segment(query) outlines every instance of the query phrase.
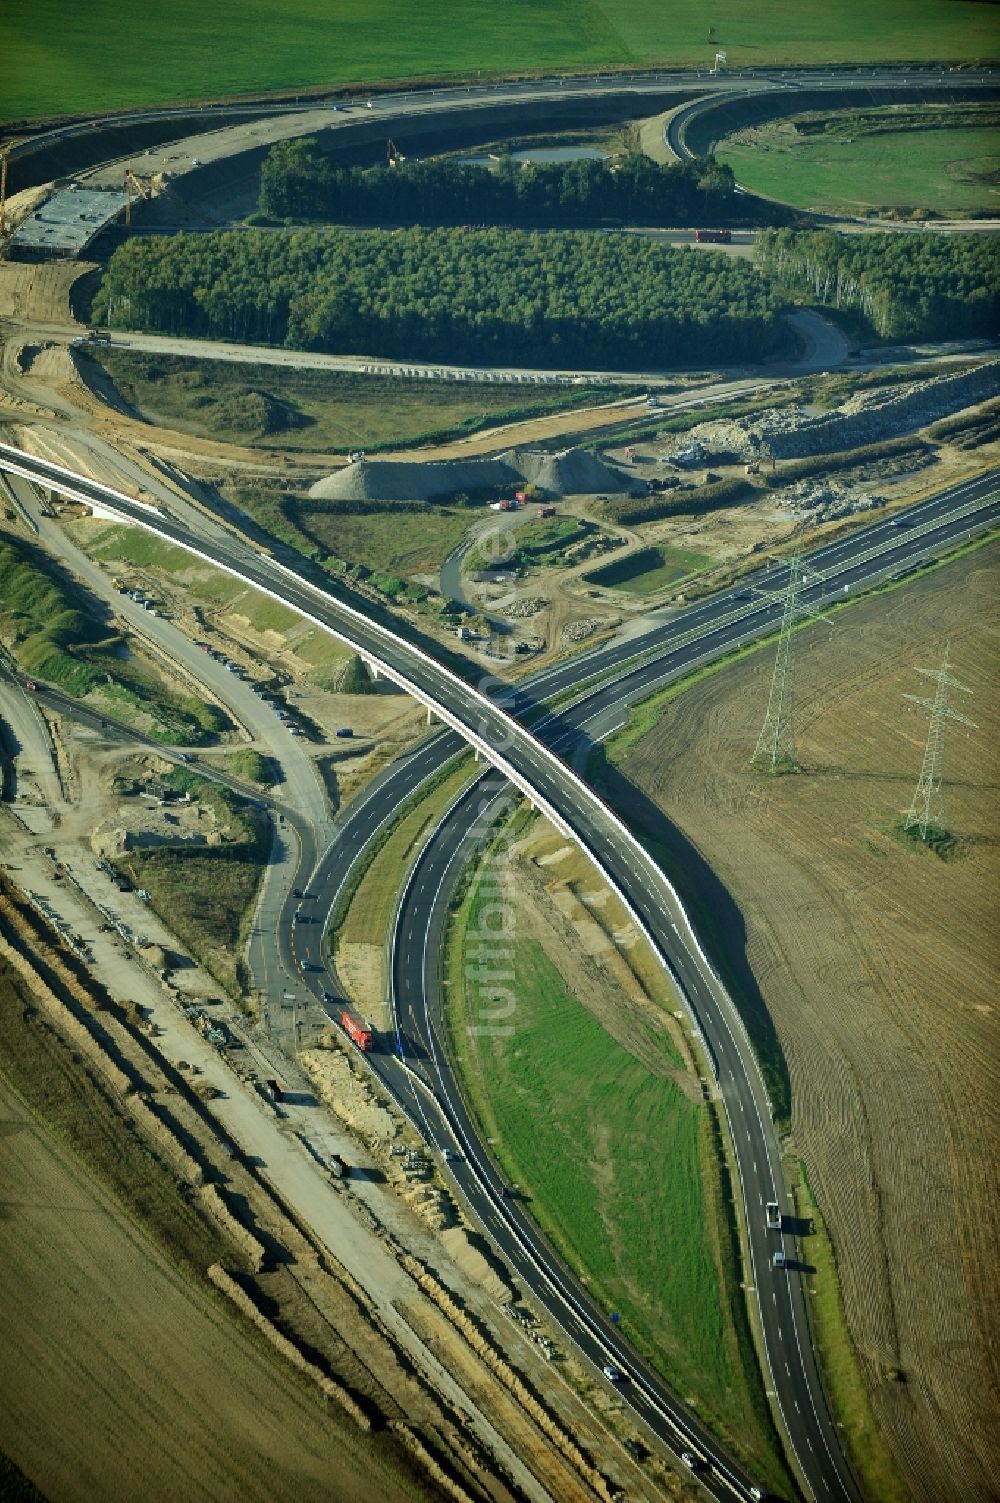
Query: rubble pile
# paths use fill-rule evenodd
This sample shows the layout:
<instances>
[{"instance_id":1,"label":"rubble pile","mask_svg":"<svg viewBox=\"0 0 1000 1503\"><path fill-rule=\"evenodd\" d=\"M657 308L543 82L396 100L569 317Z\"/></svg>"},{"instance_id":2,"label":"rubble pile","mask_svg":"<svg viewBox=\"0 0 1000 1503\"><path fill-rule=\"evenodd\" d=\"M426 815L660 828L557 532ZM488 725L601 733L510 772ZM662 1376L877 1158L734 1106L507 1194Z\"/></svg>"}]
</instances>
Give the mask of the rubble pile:
<instances>
[{"instance_id":1,"label":"rubble pile","mask_svg":"<svg viewBox=\"0 0 1000 1503\"><path fill-rule=\"evenodd\" d=\"M804 480L775 495L776 505L817 521L830 521L881 507L887 503L883 495L861 493L835 481L814 481Z\"/></svg>"},{"instance_id":2,"label":"rubble pile","mask_svg":"<svg viewBox=\"0 0 1000 1503\"><path fill-rule=\"evenodd\" d=\"M800 407L762 410L748 417L702 423L680 437L667 456L676 464L695 464L710 451L731 451L746 459L768 452L778 459L803 457L851 450L912 432L953 413L995 397L1000 393L1000 361L991 361L967 371L913 383L902 389L857 393L833 411L815 417Z\"/></svg>"},{"instance_id":3,"label":"rubble pile","mask_svg":"<svg viewBox=\"0 0 1000 1503\"><path fill-rule=\"evenodd\" d=\"M597 632L608 629L619 624L618 620L611 620L603 618L585 618L569 623L564 626L562 634L565 640L571 642L579 642L585 640Z\"/></svg>"},{"instance_id":4,"label":"rubble pile","mask_svg":"<svg viewBox=\"0 0 1000 1503\"><path fill-rule=\"evenodd\" d=\"M530 596L515 600L500 609L499 614L512 619L528 619L549 606L550 601L544 596Z\"/></svg>"}]
</instances>

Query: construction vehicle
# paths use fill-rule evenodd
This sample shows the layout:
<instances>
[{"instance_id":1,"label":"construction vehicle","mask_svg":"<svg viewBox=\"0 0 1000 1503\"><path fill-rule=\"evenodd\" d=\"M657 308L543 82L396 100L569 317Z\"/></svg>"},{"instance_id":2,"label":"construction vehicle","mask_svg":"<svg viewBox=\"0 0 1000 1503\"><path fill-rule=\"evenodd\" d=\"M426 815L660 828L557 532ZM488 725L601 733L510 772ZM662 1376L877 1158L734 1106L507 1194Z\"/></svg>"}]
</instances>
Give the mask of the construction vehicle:
<instances>
[{"instance_id":1,"label":"construction vehicle","mask_svg":"<svg viewBox=\"0 0 1000 1503\"><path fill-rule=\"evenodd\" d=\"M551 517L556 515L556 507L553 505L547 505L540 508L539 515L542 518Z\"/></svg>"},{"instance_id":2,"label":"construction vehicle","mask_svg":"<svg viewBox=\"0 0 1000 1503\"><path fill-rule=\"evenodd\" d=\"M732 240L732 233L730 229L697 229L695 233L695 239L697 243L707 243L730 244Z\"/></svg>"},{"instance_id":3,"label":"construction vehicle","mask_svg":"<svg viewBox=\"0 0 1000 1503\"><path fill-rule=\"evenodd\" d=\"M405 158L404 154L400 152L393 140L390 137L387 142L387 163L389 167L394 167L404 162Z\"/></svg>"},{"instance_id":4,"label":"construction vehicle","mask_svg":"<svg viewBox=\"0 0 1000 1503\"><path fill-rule=\"evenodd\" d=\"M766 1224L768 1230L781 1230L782 1224L782 1219L779 1202L768 1202L766 1205Z\"/></svg>"},{"instance_id":5,"label":"construction vehicle","mask_svg":"<svg viewBox=\"0 0 1000 1503\"><path fill-rule=\"evenodd\" d=\"M371 1024L360 1019L346 1009L341 1013L341 1023L344 1030L359 1049L365 1052L373 1050L374 1030Z\"/></svg>"},{"instance_id":6,"label":"construction vehicle","mask_svg":"<svg viewBox=\"0 0 1000 1503\"><path fill-rule=\"evenodd\" d=\"M129 164L125 167L124 186L126 198L125 213L125 223L127 227L131 225L132 211L132 205L137 200L148 200L152 195L152 190L150 186L136 175L131 165Z\"/></svg>"}]
</instances>

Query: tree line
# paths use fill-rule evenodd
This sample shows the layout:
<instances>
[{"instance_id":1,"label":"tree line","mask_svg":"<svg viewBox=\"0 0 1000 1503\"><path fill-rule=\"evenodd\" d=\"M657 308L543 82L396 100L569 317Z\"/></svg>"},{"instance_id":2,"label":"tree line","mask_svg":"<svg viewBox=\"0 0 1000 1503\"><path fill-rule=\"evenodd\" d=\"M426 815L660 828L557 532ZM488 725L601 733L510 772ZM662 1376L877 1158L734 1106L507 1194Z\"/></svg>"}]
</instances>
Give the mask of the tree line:
<instances>
[{"instance_id":1,"label":"tree line","mask_svg":"<svg viewBox=\"0 0 1000 1503\"><path fill-rule=\"evenodd\" d=\"M470 231L440 228L366 232L254 230L131 240L115 250L94 303L93 317L112 326L411 360L616 368L664 367L760 359L778 351L787 339L778 301L766 280L743 260L664 246L636 237L574 232Z\"/></svg>"},{"instance_id":2,"label":"tree line","mask_svg":"<svg viewBox=\"0 0 1000 1503\"><path fill-rule=\"evenodd\" d=\"M258 207L265 217L282 220L375 224L459 225L466 223L553 225L596 224L609 220L645 225L712 225L728 223L747 209L736 196L732 170L711 157L661 166L637 151L611 161L588 159L549 164L524 164L502 155L496 169L444 159L402 161L393 166L340 166L324 154L313 137L275 144L263 162Z\"/></svg>"},{"instance_id":3,"label":"tree line","mask_svg":"<svg viewBox=\"0 0 1000 1503\"><path fill-rule=\"evenodd\" d=\"M828 231L805 233L782 229L760 232L755 253L759 268L777 283L828 307L857 311L882 338L949 338L995 334L1000 328L1000 250L992 237L973 233L951 235L925 231L838 235Z\"/></svg>"}]
</instances>

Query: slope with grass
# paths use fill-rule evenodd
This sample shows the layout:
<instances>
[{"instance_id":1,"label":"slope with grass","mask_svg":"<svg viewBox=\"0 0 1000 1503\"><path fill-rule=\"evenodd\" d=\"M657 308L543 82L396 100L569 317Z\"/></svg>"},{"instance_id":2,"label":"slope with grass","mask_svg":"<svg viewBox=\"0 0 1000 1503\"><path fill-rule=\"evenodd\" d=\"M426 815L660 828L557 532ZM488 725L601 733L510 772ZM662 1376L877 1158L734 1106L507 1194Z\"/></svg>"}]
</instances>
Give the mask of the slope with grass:
<instances>
[{"instance_id":1,"label":"slope with grass","mask_svg":"<svg viewBox=\"0 0 1000 1503\"><path fill-rule=\"evenodd\" d=\"M876 210L922 210L946 217L997 214L999 206L1000 152L995 111L978 123L967 107L968 123L958 122L955 108L944 107L913 116L896 108L859 115L847 111L814 130L808 128L810 119L774 122L719 144L718 157L730 166L740 182L753 191L808 210L863 215Z\"/></svg>"},{"instance_id":2,"label":"slope with grass","mask_svg":"<svg viewBox=\"0 0 1000 1503\"><path fill-rule=\"evenodd\" d=\"M0 537L0 637L23 672L47 680L68 694L94 703L165 743L199 744L215 739L229 724L217 707L171 687L147 658L130 646L102 604L39 548L18 539Z\"/></svg>"},{"instance_id":3,"label":"slope with grass","mask_svg":"<svg viewBox=\"0 0 1000 1503\"><path fill-rule=\"evenodd\" d=\"M248 447L338 453L361 449L371 453L463 437L490 427L611 400L622 394L619 388L587 386L565 391L528 390L515 384L425 381L333 372L288 370L277 367L155 355L113 348L89 351L82 359L85 374L88 357L103 369L127 405L148 423Z\"/></svg>"}]
</instances>

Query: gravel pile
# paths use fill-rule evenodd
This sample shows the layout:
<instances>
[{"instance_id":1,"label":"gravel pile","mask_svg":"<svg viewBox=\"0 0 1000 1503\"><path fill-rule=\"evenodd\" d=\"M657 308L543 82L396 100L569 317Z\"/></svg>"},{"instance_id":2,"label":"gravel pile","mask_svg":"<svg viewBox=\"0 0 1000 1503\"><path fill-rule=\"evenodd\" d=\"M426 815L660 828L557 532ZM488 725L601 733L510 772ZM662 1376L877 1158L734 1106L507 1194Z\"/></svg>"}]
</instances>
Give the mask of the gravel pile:
<instances>
[{"instance_id":1,"label":"gravel pile","mask_svg":"<svg viewBox=\"0 0 1000 1503\"><path fill-rule=\"evenodd\" d=\"M579 642L585 640L597 632L610 628L618 624L618 622L600 618L586 618L567 624L563 629L562 635L565 640L572 642Z\"/></svg>"},{"instance_id":2,"label":"gravel pile","mask_svg":"<svg viewBox=\"0 0 1000 1503\"><path fill-rule=\"evenodd\" d=\"M499 614L512 619L523 619L528 618L547 608L550 602L546 597L537 596L523 598L514 601L500 610Z\"/></svg>"},{"instance_id":3,"label":"gravel pile","mask_svg":"<svg viewBox=\"0 0 1000 1503\"><path fill-rule=\"evenodd\" d=\"M507 486L513 490L528 482L547 495L620 493L637 489L637 482L588 451L575 448L552 454L542 452L510 450L493 458L466 461L416 462L360 459L312 485L309 494L314 499L388 502L423 501L446 497L453 494Z\"/></svg>"},{"instance_id":4,"label":"gravel pile","mask_svg":"<svg viewBox=\"0 0 1000 1503\"><path fill-rule=\"evenodd\" d=\"M460 492L511 484L520 479L500 459L420 463L400 461L359 460L312 485L309 493L312 498L332 500L403 501L426 501Z\"/></svg>"},{"instance_id":5,"label":"gravel pile","mask_svg":"<svg viewBox=\"0 0 1000 1503\"><path fill-rule=\"evenodd\" d=\"M501 457L519 471L524 480L534 485L549 495L592 494L628 491L644 488L640 482L616 469L592 452L577 447L556 453L511 451Z\"/></svg>"}]
</instances>

